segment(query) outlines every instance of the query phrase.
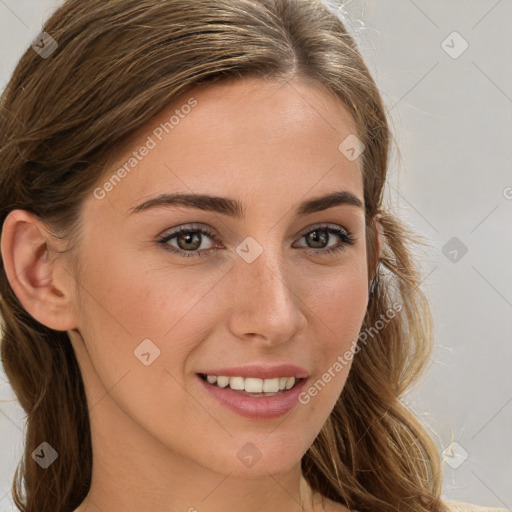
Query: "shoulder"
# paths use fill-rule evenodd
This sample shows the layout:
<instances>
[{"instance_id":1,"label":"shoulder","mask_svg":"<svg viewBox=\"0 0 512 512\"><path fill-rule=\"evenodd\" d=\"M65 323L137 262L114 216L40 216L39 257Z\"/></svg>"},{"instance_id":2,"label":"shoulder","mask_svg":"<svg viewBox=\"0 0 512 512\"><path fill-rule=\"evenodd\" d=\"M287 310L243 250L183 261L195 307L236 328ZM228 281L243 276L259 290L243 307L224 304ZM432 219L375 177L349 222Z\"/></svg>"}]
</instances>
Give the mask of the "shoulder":
<instances>
[{"instance_id":1,"label":"shoulder","mask_svg":"<svg viewBox=\"0 0 512 512\"><path fill-rule=\"evenodd\" d=\"M450 512L510 512L503 508L497 508L482 506L464 502L443 500L443 502L447 507ZM322 496L320 507L318 500L315 504L314 509L315 512L355 512L357 511L351 510L339 503Z\"/></svg>"},{"instance_id":2,"label":"shoulder","mask_svg":"<svg viewBox=\"0 0 512 512\"><path fill-rule=\"evenodd\" d=\"M445 501L445 503L451 512L507 512L502 508L494 508L477 505L472 504L463 502L449 501Z\"/></svg>"},{"instance_id":3,"label":"shoulder","mask_svg":"<svg viewBox=\"0 0 512 512\"><path fill-rule=\"evenodd\" d=\"M444 501L444 503L448 508L450 512L507 512L507 510L503 508L496 508L481 506L463 502L448 501ZM324 499L324 507L320 510L327 512L350 512L349 509L338 503L325 498Z\"/></svg>"}]
</instances>

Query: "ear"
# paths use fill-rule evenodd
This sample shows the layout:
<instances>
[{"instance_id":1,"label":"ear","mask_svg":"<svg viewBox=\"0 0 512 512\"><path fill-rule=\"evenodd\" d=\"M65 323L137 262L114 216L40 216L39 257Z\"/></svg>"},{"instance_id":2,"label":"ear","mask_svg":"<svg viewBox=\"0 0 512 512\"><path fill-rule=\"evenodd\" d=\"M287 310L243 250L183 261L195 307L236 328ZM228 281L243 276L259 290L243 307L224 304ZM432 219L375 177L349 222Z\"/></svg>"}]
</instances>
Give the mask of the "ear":
<instances>
[{"instance_id":1,"label":"ear","mask_svg":"<svg viewBox=\"0 0 512 512\"><path fill-rule=\"evenodd\" d=\"M25 309L36 320L49 328L60 331L76 328L76 317L74 309L74 295L73 277L64 267L65 258L69 255L57 253L62 249L62 241L51 235L46 224L35 215L25 210L14 210L9 213L4 222L1 235L0 248L6 275L14 292Z\"/></svg>"}]
</instances>

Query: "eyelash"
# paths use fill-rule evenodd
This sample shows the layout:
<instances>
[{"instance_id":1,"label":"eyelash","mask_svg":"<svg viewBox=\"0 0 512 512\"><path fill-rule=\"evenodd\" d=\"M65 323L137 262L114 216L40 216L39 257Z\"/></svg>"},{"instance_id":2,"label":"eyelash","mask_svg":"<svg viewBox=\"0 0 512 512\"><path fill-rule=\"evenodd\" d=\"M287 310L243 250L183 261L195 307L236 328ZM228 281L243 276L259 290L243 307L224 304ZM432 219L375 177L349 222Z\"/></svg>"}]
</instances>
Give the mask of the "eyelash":
<instances>
[{"instance_id":1,"label":"eyelash","mask_svg":"<svg viewBox=\"0 0 512 512\"><path fill-rule=\"evenodd\" d=\"M181 234L196 233L200 233L211 238L214 243L219 241L213 232L206 228L180 228L168 234L156 241L166 250L181 257L207 256L210 251L215 251L219 249L207 249L192 251L185 251L171 246L167 243ZM326 232L330 234L334 234L339 236L341 240L340 244L327 249L305 249L307 252L316 255L330 255L345 249L348 246L354 245L356 240L348 230L337 226L327 225L319 225L302 234L301 238L315 231Z\"/></svg>"}]
</instances>

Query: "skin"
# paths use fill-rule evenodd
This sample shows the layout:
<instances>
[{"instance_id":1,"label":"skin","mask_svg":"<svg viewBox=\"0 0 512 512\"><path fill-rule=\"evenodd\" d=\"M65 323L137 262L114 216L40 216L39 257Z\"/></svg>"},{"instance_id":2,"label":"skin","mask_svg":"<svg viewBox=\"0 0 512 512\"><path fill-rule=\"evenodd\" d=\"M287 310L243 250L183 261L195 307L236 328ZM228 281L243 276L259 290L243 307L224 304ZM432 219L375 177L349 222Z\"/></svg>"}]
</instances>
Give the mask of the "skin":
<instances>
[{"instance_id":1,"label":"skin","mask_svg":"<svg viewBox=\"0 0 512 512\"><path fill-rule=\"evenodd\" d=\"M193 96L198 105L125 177L102 200L90 195L83 204L81 240L75 250L59 254L66 243L51 236L39 219L22 210L13 211L6 220L2 236L2 253L13 289L28 312L47 327L68 332L81 369L89 405L94 455L93 478L89 495L76 512L188 511L215 512L234 510L255 511L348 510L339 504L313 496L301 476L300 459L315 439L345 384L350 362L306 405L297 405L288 415L268 420L244 418L210 399L197 380L196 371L252 363L291 363L306 368L313 383L347 350L352 349L361 327L369 297L364 210L347 204L299 217L293 212L300 201L345 189L364 201L360 158L350 162L338 149L340 142L357 129L345 105L324 90L303 82L264 82L248 79L194 89L141 128L137 142L108 167L107 179L173 112ZM131 208L163 192L207 193L240 200L247 211L245 222L217 213L181 207L162 207L130 215ZM182 257L165 250L157 240L172 228L196 223L211 229L220 243L202 234L200 250L222 247L206 256ZM348 229L356 242L329 256L304 236L322 222ZM134 350L147 337L160 348L160 356L146 367L134 355ZM236 247L250 235L264 250L250 265L237 254ZM253 443L263 456L251 469L242 464L236 454L247 443ZM342 243L337 235L330 234L324 246ZM180 251L177 238L168 244ZM181 241L182 254L188 247Z\"/></svg>"}]
</instances>

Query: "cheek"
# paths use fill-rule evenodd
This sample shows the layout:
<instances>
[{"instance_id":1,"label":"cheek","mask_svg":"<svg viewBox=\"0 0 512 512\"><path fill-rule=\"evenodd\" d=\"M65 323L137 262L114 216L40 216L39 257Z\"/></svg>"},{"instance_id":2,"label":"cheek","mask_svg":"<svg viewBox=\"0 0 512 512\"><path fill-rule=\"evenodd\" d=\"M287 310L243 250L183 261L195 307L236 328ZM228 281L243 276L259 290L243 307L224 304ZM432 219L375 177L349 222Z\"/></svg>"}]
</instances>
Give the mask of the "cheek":
<instances>
[{"instance_id":1,"label":"cheek","mask_svg":"<svg viewBox=\"0 0 512 512\"><path fill-rule=\"evenodd\" d=\"M129 389L130 400L142 404L141 409L147 407L159 410L158 397L165 388L172 400L166 402L166 408L172 404L177 412L184 406L178 401L180 386L184 383L190 357L204 339L208 337L208 326L215 318L216 304L212 302L208 293L217 281L221 280L223 273L211 272L198 277L198 269L180 267L172 269L170 265L164 268L162 263L148 262L148 258L126 257L121 245L117 245L116 251L102 249L109 246L106 242L88 245L91 256L83 262L80 280L86 287L80 285L81 305L79 329L86 343L89 357L94 370L105 389L110 389L123 379L123 384L118 389ZM117 243L122 241L112 241L110 247Z\"/></svg>"},{"instance_id":2,"label":"cheek","mask_svg":"<svg viewBox=\"0 0 512 512\"><path fill-rule=\"evenodd\" d=\"M315 356L318 357L314 376L300 398L301 403L308 407L312 416L326 419L338 399L348 377L354 355L355 343L359 335L367 308L367 280L363 267L348 266L335 271L331 271L329 275L317 280L315 288L310 290L308 306L312 312L312 318L316 331L314 336L318 344Z\"/></svg>"},{"instance_id":3,"label":"cheek","mask_svg":"<svg viewBox=\"0 0 512 512\"><path fill-rule=\"evenodd\" d=\"M315 280L308 280L308 287L307 294L309 307L317 319L318 327L325 332L325 349L332 349L341 348L355 339L359 333L367 308L367 279L363 266L357 265L347 265L317 274Z\"/></svg>"},{"instance_id":4,"label":"cheek","mask_svg":"<svg viewBox=\"0 0 512 512\"><path fill-rule=\"evenodd\" d=\"M86 355L90 360L83 379L89 383L88 390L93 407L97 402L107 408L110 398L132 420L157 436L168 431L169 443L180 434L182 428L176 418L186 418L188 423L202 412L183 390L184 376L187 361L201 335L197 330L201 327L194 319L194 305L206 291L195 289L184 279L176 280L159 276L128 259L110 257L102 264L90 264L84 268L82 281L87 284L87 290L81 289L82 306L79 329L85 341L87 351ZM195 435L201 435L200 428Z\"/></svg>"},{"instance_id":5,"label":"cheek","mask_svg":"<svg viewBox=\"0 0 512 512\"><path fill-rule=\"evenodd\" d=\"M85 263L81 281L85 286L80 286L84 307L82 314L82 324L86 325L91 321L103 331L108 328L113 336L111 342L125 344L128 339L134 342L147 338L163 339L194 307L198 300L206 291L207 283L191 278L192 274L179 268L172 272L161 272L155 269L155 263L148 259L125 256L121 248L111 251L104 251L98 246L93 258ZM130 255L128 249L125 254Z\"/></svg>"},{"instance_id":6,"label":"cheek","mask_svg":"<svg viewBox=\"0 0 512 512\"><path fill-rule=\"evenodd\" d=\"M165 280L151 272L137 260L123 256L122 250L109 253L99 245L90 244L91 256L84 257L78 288L80 296L79 330L85 342L88 356L92 363L91 376L97 377L105 389L110 389L123 379L122 387L131 387L130 382L136 383L130 391L142 403L150 403L151 389L161 389L164 380L167 386L171 375L163 370L166 369L181 382L182 378L179 371L191 349L190 342L177 343L180 339L189 340L194 338L175 334L186 325L187 312L193 311L195 291L188 289L182 281Z\"/></svg>"}]
</instances>

